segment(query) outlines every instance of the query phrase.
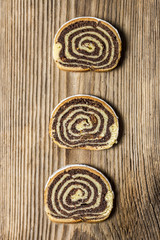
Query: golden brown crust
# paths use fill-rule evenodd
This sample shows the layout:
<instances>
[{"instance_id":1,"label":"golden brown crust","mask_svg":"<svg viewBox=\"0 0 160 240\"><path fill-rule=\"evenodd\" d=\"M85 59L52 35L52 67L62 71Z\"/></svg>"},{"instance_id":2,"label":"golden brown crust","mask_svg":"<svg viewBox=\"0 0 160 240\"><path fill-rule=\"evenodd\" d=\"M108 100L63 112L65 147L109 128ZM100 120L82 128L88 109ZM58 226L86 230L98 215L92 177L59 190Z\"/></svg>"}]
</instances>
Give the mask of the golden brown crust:
<instances>
[{"instance_id":1,"label":"golden brown crust","mask_svg":"<svg viewBox=\"0 0 160 240\"><path fill-rule=\"evenodd\" d=\"M54 39L54 44L56 43L58 38L60 34L63 30L64 29L71 24L75 23L73 22L84 21L93 21L98 22L100 21L109 28L113 31L117 38L119 45L119 54L116 62L114 66L110 68L105 69L92 69L93 71L98 72L106 72L114 69L118 64L121 57L122 45L122 43L119 35L117 31L112 25L105 21L97 18L87 17L79 17L81 18L76 18L67 22L63 25L62 26L58 31ZM76 72L82 72L91 71L91 69L89 68L84 69L76 67L77 68L67 67L63 66L56 61L56 63L59 69L67 71Z\"/></svg>"},{"instance_id":2,"label":"golden brown crust","mask_svg":"<svg viewBox=\"0 0 160 240\"><path fill-rule=\"evenodd\" d=\"M107 103L100 99L96 97L88 95L76 95L65 99L61 102L57 106L52 113L52 114L49 126L49 134L52 139L53 139L54 143L58 145L59 147L68 149L72 149L71 147L67 147L63 145L62 145L57 141L53 138L52 133L52 123L55 115L59 108L63 105L70 100L80 98L85 98L87 97L88 99L95 100L99 102L111 113L114 118L114 121L118 129L118 133L119 131L119 127L118 118L115 113L114 111ZM96 147L92 146L78 147L80 149L92 150L96 150L109 149L111 146L108 147L106 144L106 146L99 147L101 146ZM118 135L117 133L117 138L115 140L114 145L117 141Z\"/></svg>"},{"instance_id":3,"label":"golden brown crust","mask_svg":"<svg viewBox=\"0 0 160 240\"><path fill-rule=\"evenodd\" d=\"M48 212L47 197L48 189L53 180L54 179L60 174L67 168L67 170L73 169L77 169L77 165L79 170L80 169L88 170L93 173L97 175L104 181L107 186L108 191L112 193L112 206L110 210L107 214L104 215L104 218L100 219L89 220L87 219L86 218L85 222L95 223L96 222L101 222L107 219L109 216L112 210L113 206L114 193L113 192L110 184L108 180L102 173L95 169L86 165L76 164L74 165L69 165L57 171L57 173L50 177L45 188L44 195L44 200L45 210L49 219L53 222L62 223L74 223L81 222L85 221L81 219L76 220L72 219L63 219L63 220L52 217Z\"/></svg>"}]
</instances>

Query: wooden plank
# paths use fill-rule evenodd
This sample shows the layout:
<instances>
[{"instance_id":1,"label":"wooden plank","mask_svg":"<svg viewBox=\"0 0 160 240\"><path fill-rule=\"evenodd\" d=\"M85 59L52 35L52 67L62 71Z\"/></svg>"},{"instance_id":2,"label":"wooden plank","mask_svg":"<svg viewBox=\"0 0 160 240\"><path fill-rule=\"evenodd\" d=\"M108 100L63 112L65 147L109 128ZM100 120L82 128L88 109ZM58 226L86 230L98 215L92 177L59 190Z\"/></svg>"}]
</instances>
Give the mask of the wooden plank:
<instances>
[{"instance_id":1,"label":"wooden plank","mask_svg":"<svg viewBox=\"0 0 160 240\"><path fill-rule=\"evenodd\" d=\"M0 0L0 7L1 41L0 48L1 60L0 109L0 153L1 157L0 172L0 202L1 212L0 239L31 239L78 240L89 239L93 240L116 239L159 239L159 229L160 213L158 204L159 182L159 107L160 43L160 36L159 19L160 5L158 0L142 1L110 0L27 0ZM83 223L77 224L55 224L50 222L45 215L43 201L43 193L45 184L48 178L56 169L70 163L85 163L96 167L105 173L111 182L115 193L115 200L114 209L109 219L102 223L90 224ZM120 136L119 143L111 149L106 151L68 150L60 149L51 142L48 132L48 126L51 112L58 102L68 96L79 93L92 94L106 100L115 108L120 120ZM52 49L53 37L60 26L68 20L75 17L88 15L101 18L110 22L119 30L123 43L123 50L121 62L115 70L107 73L73 73L61 71L55 66L52 57Z\"/></svg>"}]
</instances>

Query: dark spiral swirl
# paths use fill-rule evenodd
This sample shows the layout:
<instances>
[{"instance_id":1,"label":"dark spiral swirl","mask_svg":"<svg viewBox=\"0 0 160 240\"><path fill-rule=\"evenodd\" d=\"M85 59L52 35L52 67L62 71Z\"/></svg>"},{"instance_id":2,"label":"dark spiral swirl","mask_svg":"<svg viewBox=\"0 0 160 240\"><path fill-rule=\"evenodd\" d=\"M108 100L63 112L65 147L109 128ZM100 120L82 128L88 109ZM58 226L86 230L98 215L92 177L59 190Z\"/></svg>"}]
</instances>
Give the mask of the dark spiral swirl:
<instances>
[{"instance_id":1,"label":"dark spiral swirl","mask_svg":"<svg viewBox=\"0 0 160 240\"><path fill-rule=\"evenodd\" d=\"M109 148L116 142L118 135L118 120L113 110L109 106L109 105L100 99L92 96L77 95L64 100L56 107L52 114L52 117L50 123L50 135L57 144L62 147L68 148L72 148L105 149Z\"/></svg>"},{"instance_id":2,"label":"dark spiral swirl","mask_svg":"<svg viewBox=\"0 0 160 240\"><path fill-rule=\"evenodd\" d=\"M103 71L107 71L113 69L117 65L120 58L121 48L121 40L118 33L116 29L108 23L99 19L87 17L85 18L80 18L74 19L63 25L58 32L55 37L53 50L54 58L59 67L65 70L82 71L88 70Z\"/></svg>"},{"instance_id":3,"label":"dark spiral swirl","mask_svg":"<svg viewBox=\"0 0 160 240\"><path fill-rule=\"evenodd\" d=\"M110 185L107 179L99 172L97 170L87 166L81 165L72 165L68 166L54 174L50 177L45 190L45 201L46 211L51 220L58 221L67 221L65 222L74 221L99 221L104 219L108 217L110 213L113 206L113 193Z\"/></svg>"}]
</instances>

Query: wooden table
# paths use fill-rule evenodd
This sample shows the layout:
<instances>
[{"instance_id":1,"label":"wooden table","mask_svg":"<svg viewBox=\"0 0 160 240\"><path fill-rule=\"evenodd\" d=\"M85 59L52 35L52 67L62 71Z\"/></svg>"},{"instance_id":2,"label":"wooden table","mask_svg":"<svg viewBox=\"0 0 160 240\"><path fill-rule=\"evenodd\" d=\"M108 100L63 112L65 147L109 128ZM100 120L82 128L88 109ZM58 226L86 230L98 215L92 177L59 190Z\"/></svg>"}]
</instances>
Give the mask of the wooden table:
<instances>
[{"instance_id":1,"label":"wooden table","mask_svg":"<svg viewBox=\"0 0 160 240\"><path fill-rule=\"evenodd\" d=\"M160 190L159 139L159 101L158 97L159 91L160 59L160 1L152 0L148 1L136 0L131 1L117 0L0 0L0 7L1 12L0 19L1 26L0 45L1 76L0 115L0 153L1 157L0 170L0 210L1 214L0 239L71 240L78 240L133 239L137 240L144 239L157 240L160 232L159 224L160 216L158 194ZM111 182L115 195L114 209L109 219L102 223L90 224L83 223L77 224L54 224L49 221L44 211L43 196L45 184L49 176L57 169L70 163L85 163L95 167L104 172ZM120 123L120 132L119 143L109 150L98 151L76 150L67 150L61 149L51 142L48 132L48 127L51 113L54 107L64 98L78 93L89 94L101 97L111 104L118 114ZM122 57L119 66L113 71L106 73L75 73L60 71L56 66L52 58L52 49L53 37L60 26L68 20L80 16L94 16L109 21L119 30L123 43Z\"/></svg>"}]
</instances>

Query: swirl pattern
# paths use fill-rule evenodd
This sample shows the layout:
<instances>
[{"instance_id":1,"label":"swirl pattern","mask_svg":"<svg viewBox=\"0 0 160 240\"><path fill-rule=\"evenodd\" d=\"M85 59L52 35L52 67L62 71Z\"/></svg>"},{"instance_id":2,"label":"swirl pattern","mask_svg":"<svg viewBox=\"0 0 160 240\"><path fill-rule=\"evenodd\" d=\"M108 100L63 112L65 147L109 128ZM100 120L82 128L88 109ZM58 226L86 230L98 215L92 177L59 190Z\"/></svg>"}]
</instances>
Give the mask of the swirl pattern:
<instances>
[{"instance_id":1,"label":"swirl pattern","mask_svg":"<svg viewBox=\"0 0 160 240\"><path fill-rule=\"evenodd\" d=\"M117 140L118 134L118 120L116 115L112 109L107 103L100 99L96 97L85 95L76 95L63 100L54 110L50 122L49 130L51 138L53 138L54 142L61 147L68 148L81 148L93 150L97 150L110 148Z\"/></svg>"},{"instance_id":2,"label":"swirl pattern","mask_svg":"<svg viewBox=\"0 0 160 240\"><path fill-rule=\"evenodd\" d=\"M50 219L56 222L66 222L89 221L101 221L105 219L109 216L113 206L113 198L114 196L110 185L107 179L100 172L95 169L85 165L70 165L58 171L51 176L48 181L45 190L45 208L46 212Z\"/></svg>"},{"instance_id":3,"label":"swirl pattern","mask_svg":"<svg viewBox=\"0 0 160 240\"><path fill-rule=\"evenodd\" d=\"M102 20L94 18L89 17L85 18L83 17L81 18L73 19L62 26L57 33L54 40L54 45L53 50L54 58L59 68L64 70L77 71L86 71L90 70L99 71L107 71L112 69L116 67L120 58L121 50L121 40L117 31L112 25Z\"/></svg>"}]
</instances>

